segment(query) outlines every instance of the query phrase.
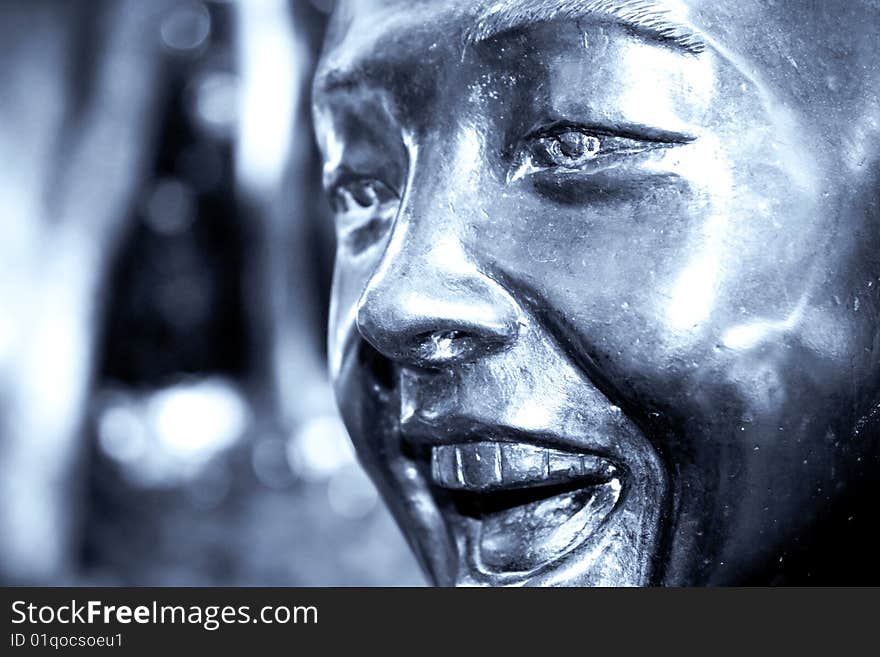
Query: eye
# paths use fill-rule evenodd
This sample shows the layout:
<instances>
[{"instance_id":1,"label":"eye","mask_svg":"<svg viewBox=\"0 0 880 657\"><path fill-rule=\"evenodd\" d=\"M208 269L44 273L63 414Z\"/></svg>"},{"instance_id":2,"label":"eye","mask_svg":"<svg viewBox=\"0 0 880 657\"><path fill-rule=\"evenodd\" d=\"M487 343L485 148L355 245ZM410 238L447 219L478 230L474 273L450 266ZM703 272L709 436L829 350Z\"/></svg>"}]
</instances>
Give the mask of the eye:
<instances>
[{"instance_id":1,"label":"eye","mask_svg":"<svg viewBox=\"0 0 880 657\"><path fill-rule=\"evenodd\" d=\"M370 178L348 177L331 185L329 192L330 202L335 215L337 234L339 241L347 244L355 251L363 250L382 236L396 213L398 197L397 193L380 180Z\"/></svg>"},{"instance_id":2,"label":"eye","mask_svg":"<svg viewBox=\"0 0 880 657\"><path fill-rule=\"evenodd\" d=\"M584 172L593 173L621 163L629 156L688 142L689 138L679 135L647 135L643 137L618 134L608 131L575 126L562 126L543 130L525 138L516 153L508 179L509 183L532 174L547 171L562 173Z\"/></svg>"},{"instance_id":3,"label":"eye","mask_svg":"<svg viewBox=\"0 0 880 657\"><path fill-rule=\"evenodd\" d=\"M546 166L558 166L570 168L576 168L598 157L602 151L603 144L599 136L573 130L568 130L555 136L539 138L534 149L536 160L541 159Z\"/></svg>"},{"instance_id":4,"label":"eye","mask_svg":"<svg viewBox=\"0 0 880 657\"><path fill-rule=\"evenodd\" d=\"M359 209L368 209L396 198L396 194L386 185L379 180L366 178L357 178L338 182L330 189L330 197L333 210L338 213L344 213Z\"/></svg>"}]
</instances>

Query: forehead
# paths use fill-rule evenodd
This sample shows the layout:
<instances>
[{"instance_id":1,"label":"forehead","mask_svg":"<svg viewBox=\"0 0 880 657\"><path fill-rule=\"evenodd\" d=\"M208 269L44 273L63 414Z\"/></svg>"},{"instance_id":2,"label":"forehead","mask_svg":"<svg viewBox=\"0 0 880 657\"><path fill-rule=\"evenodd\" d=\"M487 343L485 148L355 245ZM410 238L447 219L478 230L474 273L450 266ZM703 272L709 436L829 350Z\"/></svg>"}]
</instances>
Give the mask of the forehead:
<instances>
[{"instance_id":1,"label":"forehead","mask_svg":"<svg viewBox=\"0 0 880 657\"><path fill-rule=\"evenodd\" d=\"M340 104L351 91L363 92L366 87L391 90L398 95L398 104L414 103L422 108L435 87L450 90L463 80L463 66L473 52L492 53L496 67L529 66L525 59L528 53L548 53L562 43L562 33L573 37L579 28L585 33L606 24L628 31L635 40L665 45L682 55L696 55L704 51L705 45L677 11L666 0L474 0L470 1L424 0L405 2L398 0L343 0L335 12L315 82L317 107ZM514 43L504 36L521 35L516 48L509 48ZM455 81L445 79L451 73Z\"/></svg>"},{"instance_id":2,"label":"forehead","mask_svg":"<svg viewBox=\"0 0 880 657\"><path fill-rule=\"evenodd\" d=\"M827 71L852 70L853 60L857 61L859 75L876 71L876 58L880 44L876 32L880 18L880 3L876 0L851 0L840 2L805 3L801 0L739 0L735 3L718 0L339 0L325 47L322 68L339 67L370 54L390 54L395 51L424 49L437 40L459 39L463 43L469 33L474 34L498 17L518 16L522 22L539 22L554 17L582 22L615 19L642 24L667 23L684 26L727 55L753 65L794 67L803 77L815 68Z\"/></svg>"},{"instance_id":3,"label":"forehead","mask_svg":"<svg viewBox=\"0 0 880 657\"><path fill-rule=\"evenodd\" d=\"M329 27L316 79L318 92L327 87L340 87L346 80L365 78L364 74L372 70L390 70L397 63L421 57L437 40L440 35L447 39L450 34L460 34L463 27L473 20L483 2L449 2L445 0L415 0L408 2L397 0L342 0L337 6Z\"/></svg>"},{"instance_id":4,"label":"forehead","mask_svg":"<svg viewBox=\"0 0 880 657\"><path fill-rule=\"evenodd\" d=\"M315 83L316 102L328 100L323 93L329 85L337 89L352 81L360 83L369 78L392 81L394 69L418 64L422 70L442 71L460 63L468 36L478 33L485 16L518 13L519 17L539 22L552 12L565 18L567 13L591 9L610 10L625 18L646 18L649 23L658 15L668 15L676 25L685 25L712 51L765 91L801 113L813 115L811 120L822 127L838 126L880 110L877 89L880 84L880 40L875 37L880 18L880 3L875 0L851 0L847 2L805 3L801 0L740 0L736 3L716 0L340 0L333 17ZM574 20L579 27L599 17Z\"/></svg>"},{"instance_id":5,"label":"forehead","mask_svg":"<svg viewBox=\"0 0 880 657\"><path fill-rule=\"evenodd\" d=\"M677 20L685 13L686 5L680 0L524 0L343 0L339 3L330 27L319 73L333 72L340 73L366 66L372 61L383 60L386 64L401 56L422 57L425 51L443 50L447 58L477 42L517 27L524 27L557 19L580 23L589 22L619 22L633 28L642 27L653 36L662 35L664 29L674 38L677 28L668 26L685 24Z\"/></svg>"}]
</instances>

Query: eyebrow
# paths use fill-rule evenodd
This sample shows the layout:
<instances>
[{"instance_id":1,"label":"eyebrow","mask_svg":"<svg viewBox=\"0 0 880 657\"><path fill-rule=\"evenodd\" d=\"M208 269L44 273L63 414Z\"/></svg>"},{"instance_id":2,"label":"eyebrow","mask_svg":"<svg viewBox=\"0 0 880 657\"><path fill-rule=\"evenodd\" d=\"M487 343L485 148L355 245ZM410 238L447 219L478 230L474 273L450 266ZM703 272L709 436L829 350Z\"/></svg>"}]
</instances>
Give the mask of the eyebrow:
<instances>
[{"instance_id":1,"label":"eyebrow","mask_svg":"<svg viewBox=\"0 0 880 657\"><path fill-rule=\"evenodd\" d=\"M500 34L534 24L560 20L575 21L582 19L603 20L624 26L643 36L674 46L690 54L697 55L706 50L706 44L692 29L676 19L670 10L650 0L506 0L494 4L477 17L476 22L465 34L465 45L472 45L480 43Z\"/></svg>"},{"instance_id":2,"label":"eyebrow","mask_svg":"<svg viewBox=\"0 0 880 657\"><path fill-rule=\"evenodd\" d=\"M625 27L642 36L675 47L688 54L699 55L707 49L706 42L690 27L686 25L667 8L651 0L499 0L473 17L463 36L465 49L507 32L532 25L560 20L575 21L586 19L611 22ZM315 90L322 93L345 92L362 86L367 79L384 74L387 70L387 61L367 59L357 61L346 66L318 72L314 80Z\"/></svg>"}]
</instances>

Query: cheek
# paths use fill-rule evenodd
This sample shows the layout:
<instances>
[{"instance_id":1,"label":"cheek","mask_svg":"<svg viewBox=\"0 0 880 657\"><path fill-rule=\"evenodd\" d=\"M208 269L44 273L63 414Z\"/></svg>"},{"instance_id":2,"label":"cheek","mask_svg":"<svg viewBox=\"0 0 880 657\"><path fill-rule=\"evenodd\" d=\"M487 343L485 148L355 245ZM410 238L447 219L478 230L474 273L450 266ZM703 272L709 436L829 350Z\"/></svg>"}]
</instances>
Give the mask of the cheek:
<instances>
[{"instance_id":1,"label":"cheek","mask_svg":"<svg viewBox=\"0 0 880 657\"><path fill-rule=\"evenodd\" d=\"M539 181L517 204L495 209L495 215L514 217L516 221L494 222L478 237L491 246L495 264L530 290L529 296L566 326L578 348L606 363L616 377L646 385L690 380L703 368L724 369L724 363L763 340L779 341L802 310L814 283L808 274L813 259L820 251L818 214L809 198L780 191L787 183L783 172L769 164L752 168L719 156L713 169L691 179L669 173L592 178L584 183ZM769 373L761 402L767 408L776 402L779 388ZM683 174L696 164L672 161Z\"/></svg>"},{"instance_id":2,"label":"cheek","mask_svg":"<svg viewBox=\"0 0 880 657\"><path fill-rule=\"evenodd\" d=\"M486 243L495 245L496 263L533 292L540 305L558 315L595 351L603 351L646 364L646 358L655 359L660 344L672 338L668 330L671 296L682 272L702 250L699 238L712 211L709 202L689 184L675 176L656 176L591 178L583 183L557 182L556 202L547 201L550 182L539 183L532 203L508 211L517 221L507 223L515 232L490 236ZM566 199L579 198L577 203L557 202L564 195Z\"/></svg>"},{"instance_id":3,"label":"cheek","mask_svg":"<svg viewBox=\"0 0 880 657\"><path fill-rule=\"evenodd\" d=\"M360 297L374 265L375 258L370 258L368 253L355 257L339 252L337 256L334 271L328 325L328 355L330 375L334 381L338 378L346 351L353 343L352 339L357 330L357 310Z\"/></svg>"}]
</instances>

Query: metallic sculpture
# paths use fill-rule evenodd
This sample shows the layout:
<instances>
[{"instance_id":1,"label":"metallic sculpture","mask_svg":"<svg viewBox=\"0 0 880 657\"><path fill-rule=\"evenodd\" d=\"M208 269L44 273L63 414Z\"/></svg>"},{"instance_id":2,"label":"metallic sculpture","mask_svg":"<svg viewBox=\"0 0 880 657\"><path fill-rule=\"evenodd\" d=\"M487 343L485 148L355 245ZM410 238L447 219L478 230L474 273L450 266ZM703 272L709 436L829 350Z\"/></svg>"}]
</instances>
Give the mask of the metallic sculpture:
<instances>
[{"instance_id":1,"label":"metallic sculpture","mask_svg":"<svg viewBox=\"0 0 880 657\"><path fill-rule=\"evenodd\" d=\"M878 2L543 0L458 1L349 0L337 8L315 84L315 121L339 238L330 330L330 361L340 407L354 442L433 581L442 585L623 585L809 581L809 566L785 570L785 561L803 538L831 533L848 490L872 491L877 472L880 384L879 127Z\"/></svg>"}]
</instances>

